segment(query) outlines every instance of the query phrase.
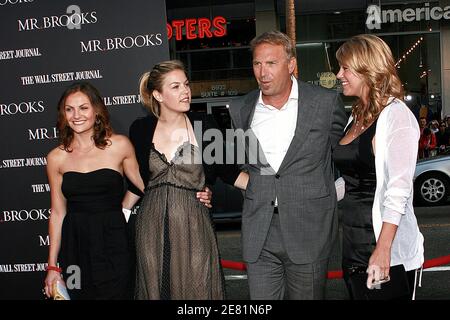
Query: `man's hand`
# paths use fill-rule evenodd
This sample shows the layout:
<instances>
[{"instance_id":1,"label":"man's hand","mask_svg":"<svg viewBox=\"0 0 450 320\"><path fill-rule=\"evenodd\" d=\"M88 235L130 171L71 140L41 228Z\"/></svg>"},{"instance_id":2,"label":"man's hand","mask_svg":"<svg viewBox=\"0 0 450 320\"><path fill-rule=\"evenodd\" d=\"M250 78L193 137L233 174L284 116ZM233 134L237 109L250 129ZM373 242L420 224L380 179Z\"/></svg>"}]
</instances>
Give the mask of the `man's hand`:
<instances>
[{"instance_id":1,"label":"man's hand","mask_svg":"<svg viewBox=\"0 0 450 320\"><path fill-rule=\"evenodd\" d=\"M205 205L206 207L211 208L212 208L211 202L212 196L212 191L207 187L205 187L202 192L197 192L197 199Z\"/></svg>"}]
</instances>

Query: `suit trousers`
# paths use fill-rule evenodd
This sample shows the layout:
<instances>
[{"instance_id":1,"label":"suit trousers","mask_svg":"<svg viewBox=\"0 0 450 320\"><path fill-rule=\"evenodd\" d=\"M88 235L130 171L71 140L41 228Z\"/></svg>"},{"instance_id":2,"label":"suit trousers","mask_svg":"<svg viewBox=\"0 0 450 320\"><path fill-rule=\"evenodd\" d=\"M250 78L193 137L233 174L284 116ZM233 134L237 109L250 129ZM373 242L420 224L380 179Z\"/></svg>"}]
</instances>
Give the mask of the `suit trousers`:
<instances>
[{"instance_id":1,"label":"suit trousers","mask_svg":"<svg viewBox=\"0 0 450 320\"><path fill-rule=\"evenodd\" d=\"M293 300L309 300L324 299L325 295L326 278L328 266L328 259L324 259L319 261L308 264L295 264L289 258L284 245L280 226L279 215L274 213L265 243L260 255L257 261L253 263L247 263L247 271L250 294L250 298L254 300L281 300L285 298ZM298 244L301 245L309 245L307 244Z\"/></svg>"}]
</instances>

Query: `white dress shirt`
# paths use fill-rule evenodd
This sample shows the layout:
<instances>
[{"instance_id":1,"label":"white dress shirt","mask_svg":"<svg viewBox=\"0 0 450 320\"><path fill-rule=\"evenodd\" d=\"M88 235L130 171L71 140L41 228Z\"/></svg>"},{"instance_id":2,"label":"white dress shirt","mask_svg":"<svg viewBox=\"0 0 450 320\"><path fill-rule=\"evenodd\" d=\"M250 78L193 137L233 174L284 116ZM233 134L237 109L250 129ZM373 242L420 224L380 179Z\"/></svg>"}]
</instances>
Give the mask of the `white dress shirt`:
<instances>
[{"instance_id":1,"label":"white dress shirt","mask_svg":"<svg viewBox=\"0 0 450 320\"><path fill-rule=\"evenodd\" d=\"M277 173L291 143L295 133L297 123L298 103L298 84L295 78L291 77L292 83L290 95L286 103L279 109L264 103L262 97L262 91L260 94L251 124L251 128L258 140L267 161L274 170ZM276 197L274 205L279 205Z\"/></svg>"},{"instance_id":2,"label":"white dress shirt","mask_svg":"<svg viewBox=\"0 0 450 320\"><path fill-rule=\"evenodd\" d=\"M298 85L295 78L291 76L292 82L291 91L287 102L279 109L264 103L261 92L257 103L252 121L250 126L258 140L268 163L277 173L285 156L296 131L298 107Z\"/></svg>"}]
</instances>

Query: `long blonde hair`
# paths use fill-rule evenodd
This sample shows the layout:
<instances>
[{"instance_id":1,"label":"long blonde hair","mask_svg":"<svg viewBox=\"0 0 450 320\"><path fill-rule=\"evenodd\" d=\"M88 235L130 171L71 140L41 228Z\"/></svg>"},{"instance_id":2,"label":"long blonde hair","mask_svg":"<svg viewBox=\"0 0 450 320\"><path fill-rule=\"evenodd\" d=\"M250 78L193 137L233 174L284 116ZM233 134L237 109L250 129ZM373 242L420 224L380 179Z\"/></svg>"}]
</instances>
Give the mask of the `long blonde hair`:
<instances>
[{"instance_id":1,"label":"long blonde hair","mask_svg":"<svg viewBox=\"0 0 450 320\"><path fill-rule=\"evenodd\" d=\"M140 89L141 101L144 106L153 114L159 119L160 113L160 104L153 95L153 91L157 90L161 93L164 79L166 75L170 72L176 70L181 70L186 74L185 68L182 62L178 60L169 60L158 63L154 66L151 71L145 73L141 76L139 85Z\"/></svg>"},{"instance_id":2,"label":"long blonde hair","mask_svg":"<svg viewBox=\"0 0 450 320\"><path fill-rule=\"evenodd\" d=\"M392 96L401 100L404 100L404 91L400 80L398 76L392 53L388 45L381 39L375 35L365 34L361 34L353 37L344 43L336 52L336 57L340 65L344 65L349 66L350 70L362 78L369 90L367 105L364 105L360 97L353 106L352 115L357 118L362 120L365 126L376 119L386 105L387 99Z\"/></svg>"}]
</instances>

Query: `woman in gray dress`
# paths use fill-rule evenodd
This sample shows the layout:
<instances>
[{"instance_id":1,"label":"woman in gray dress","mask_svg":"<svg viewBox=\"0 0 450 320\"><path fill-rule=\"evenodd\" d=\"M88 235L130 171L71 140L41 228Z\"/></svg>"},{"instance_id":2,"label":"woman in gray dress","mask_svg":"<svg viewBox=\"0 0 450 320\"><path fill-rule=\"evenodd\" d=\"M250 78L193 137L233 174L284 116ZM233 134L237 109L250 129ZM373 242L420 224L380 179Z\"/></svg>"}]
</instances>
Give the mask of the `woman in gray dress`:
<instances>
[{"instance_id":1,"label":"woman in gray dress","mask_svg":"<svg viewBox=\"0 0 450 320\"><path fill-rule=\"evenodd\" d=\"M151 72L145 73L141 79L140 92L145 106L151 111L152 115L135 121L130 128L130 138L134 145L146 189L136 220L136 252L137 256L136 299L224 299L224 284L217 241L208 208L197 200L196 193L213 184L217 175L225 182L245 189L248 177L246 173L241 173L236 165L208 165L202 161L203 150L207 144L202 142L203 132L215 127L213 121L205 115L194 113L186 113L190 110L191 93L183 64L178 61L167 61L155 65ZM141 195L131 187L125 201L129 207ZM197 136L193 129L195 121L202 126L202 136Z\"/></svg>"}]
</instances>

